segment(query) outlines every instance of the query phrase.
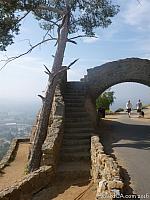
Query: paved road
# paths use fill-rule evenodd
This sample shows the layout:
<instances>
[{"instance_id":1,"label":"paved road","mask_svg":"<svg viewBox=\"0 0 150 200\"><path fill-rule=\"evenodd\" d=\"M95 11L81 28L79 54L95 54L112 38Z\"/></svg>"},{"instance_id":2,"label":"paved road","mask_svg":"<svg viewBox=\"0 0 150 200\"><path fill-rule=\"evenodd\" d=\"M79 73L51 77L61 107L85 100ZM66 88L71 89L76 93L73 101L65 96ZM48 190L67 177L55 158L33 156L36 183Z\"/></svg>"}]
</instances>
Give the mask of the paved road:
<instances>
[{"instance_id":1,"label":"paved road","mask_svg":"<svg viewBox=\"0 0 150 200\"><path fill-rule=\"evenodd\" d=\"M107 116L103 124L103 134L102 140L105 145L105 150L109 153L115 154L119 163L123 168L127 170L126 173L127 178L129 178L130 186L133 190L133 194L134 193L142 195L149 193L149 200L150 198L150 119L145 116L145 119L139 119L137 115L134 112L131 118L128 118L127 113L120 115ZM140 198L143 199L145 198Z\"/></svg>"}]
</instances>

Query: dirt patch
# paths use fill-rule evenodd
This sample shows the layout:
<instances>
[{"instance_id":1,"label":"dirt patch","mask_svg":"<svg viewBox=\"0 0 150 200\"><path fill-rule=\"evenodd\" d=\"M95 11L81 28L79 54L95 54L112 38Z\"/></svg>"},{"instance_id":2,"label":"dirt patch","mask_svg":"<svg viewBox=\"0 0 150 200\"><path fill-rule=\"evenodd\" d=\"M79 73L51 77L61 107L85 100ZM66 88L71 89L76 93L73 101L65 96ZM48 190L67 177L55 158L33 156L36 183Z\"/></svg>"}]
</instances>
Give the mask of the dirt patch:
<instances>
[{"instance_id":1,"label":"dirt patch","mask_svg":"<svg viewBox=\"0 0 150 200\"><path fill-rule=\"evenodd\" d=\"M18 147L17 153L15 158L13 162L11 162L9 166L5 167L0 175L0 191L6 188L7 187L12 186L14 183L25 175L25 167L27 163L28 157L29 147L29 143L20 143Z\"/></svg>"},{"instance_id":2,"label":"dirt patch","mask_svg":"<svg viewBox=\"0 0 150 200\"><path fill-rule=\"evenodd\" d=\"M57 181L56 179L55 181L50 187L43 190L40 193L36 194L32 200L71 200L95 200L96 192L96 187L91 181L83 179L69 180L67 178L63 180L60 180L59 177Z\"/></svg>"}]
</instances>

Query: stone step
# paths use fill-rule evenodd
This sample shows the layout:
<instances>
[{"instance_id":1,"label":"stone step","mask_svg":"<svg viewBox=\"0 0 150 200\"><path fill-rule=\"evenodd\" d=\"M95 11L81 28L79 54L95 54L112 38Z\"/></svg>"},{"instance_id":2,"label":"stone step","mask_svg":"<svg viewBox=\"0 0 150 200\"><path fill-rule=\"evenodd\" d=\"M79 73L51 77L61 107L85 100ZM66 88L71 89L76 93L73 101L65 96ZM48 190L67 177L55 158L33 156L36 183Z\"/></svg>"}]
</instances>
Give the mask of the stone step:
<instances>
[{"instance_id":1,"label":"stone step","mask_svg":"<svg viewBox=\"0 0 150 200\"><path fill-rule=\"evenodd\" d=\"M77 95L81 96L85 96L86 93L85 90L79 90L69 89L68 91L68 89L64 91L64 96L77 96Z\"/></svg>"},{"instance_id":2,"label":"stone step","mask_svg":"<svg viewBox=\"0 0 150 200\"><path fill-rule=\"evenodd\" d=\"M84 107L84 102L79 102L81 101L77 102L73 102L67 101L69 102L65 102L66 107Z\"/></svg>"},{"instance_id":3,"label":"stone step","mask_svg":"<svg viewBox=\"0 0 150 200\"><path fill-rule=\"evenodd\" d=\"M78 81L69 81L71 82L67 82L66 85L67 88L75 88L80 89L81 88L85 88L85 83Z\"/></svg>"},{"instance_id":4,"label":"stone step","mask_svg":"<svg viewBox=\"0 0 150 200\"><path fill-rule=\"evenodd\" d=\"M61 152L60 155L60 160L63 161L81 161L81 160L85 161L90 160L90 153L88 152L83 152L75 153Z\"/></svg>"},{"instance_id":5,"label":"stone step","mask_svg":"<svg viewBox=\"0 0 150 200\"><path fill-rule=\"evenodd\" d=\"M63 138L66 139L71 139L69 138L74 139L79 139L77 140L84 139L89 139L90 141L91 133L81 133L83 134L77 133L66 133Z\"/></svg>"},{"instance_id":6,"label":"stone step","mask_svg":"<svg viewBox=\"0 0 150 200\"><path fill-rule=\"evenodd\" d=\"M78 122L86 121L87 122L91 123L90 119L87 115L86 117L81 117L77 118L76 116L76 118L72 118L66 117L65 119L65 123Z\"/></svg>"},{"instance_id":7,"label":"stone step","mask_svg":"<svg viewBox=\"0 0 150 200\"><path fill-rule=\"evenodd\" d=\"M85 95L86 94L86 90L82 89L83 90L79 89L81 90L71 89L67 89L66 91L65 89L64 95L77 95L77 94L81 95Z\"/></svg>"},{"instance_id":8,"label":"stone step","mask_svg":"<svg viewBox=\"0 0 150 200\"><path fill-rule=\"evenodd\" d=\"M72 107L66 106L65 109L66 112L85 112L86 114L85 108L83 107Z\"/></svg>"},{"instance_id":9,"label":"stone step","mask_svg":"<svg viewBox=\"0 0 150 200\"><path fill-rule=\"evenodd\" d=\"M83 103L84 105L85 99L86 98L79 99L75 98L77 99L71 99L73 98L65 99L64 97L65 104L68 103Z\"/></svg>"},{"instance_id":10,"label":"stone step","mask_svg":"<svg viewBox=\"0 0 150 200\"><path fill-rule=\"evenodd\" d=\"M84 161L86 162L80 161L76 162L61 162L60 161L59 166L57 170L57 173L59 177L66 178L66 177L70 179L72 177L77 178L84 177L88 177L86 178L90 177L90 170L91 166L89 161Z\"/></svg>"},{"instance_id":11,"label":"stone step","mask_svg":"<svg viewBox=\"0 0 150 200\"><path fill-rule=\"evenodd\" d=\"M65 139L63 140L63 144L61 145L66 146L79 145L90 145L91 144L91 140L89 138L87 139L76 139L68 138L70 139Z\"/></svg>"},{"instance_id":12,"label":"stone step","mask_svg":"<svg viewBox=\"0 0 150 200\"><path fill-rule=\"evenodd\" d=\"M67 123L65 121L65 128L81 128L85 127L88 128L92 127L91 122L85 120L85 121L76 122L76 121L71 122Z\"/></svg>"},{"instance_id":13,"label":"stone step","mask_svg":"<svg viewBox=\"0 0 150 200\"><path fill-rule=\"evenodd\" d=\"M94 129L90 127L82 127L80 128L65 128L64 135L65 136L67 134L74 134L74 133L78 134L89 133L93 133L94 131Z\"/></svg>"},{"instance_id":14,"label":"stone step","mask_svg":"<svg viewBox=\"0 0 150 200\"><path fill-rule=\"evenodd\" d=\"M71 89L69 88L75 89L79 89L77 90L82 89L83 89L87 88L85 84L82 82L78 83L80 82L76 83L69 83L69 81L66 85L66 89Z\"/></svg>"},{"instance_id":15,"label":"stone step","mask_svg":"<svg viewBox=\"0 0 150 200\"><path fill-rule=\"evenodd\" d=\"M80 152L89 152L90 154L90 145L84 144L82 145L79 146L79 145L66 146L64 145L61 150L62 153L69 152L67 153L71 152L69 153L73 152L71 153Z\"/></svg>"},{"instance_id":16,"label":"stone step","mask_svg":"<svg viewBox=\"0 0 150 200\"><path fill-rule=\"evenodd\" d=\"M84 100L85 99L85 95L74 94L72 95L66 95L65 93L64 98L64 100L69 99L75 99L73 100L79 99Z\"/></svg>"},{"instance_id":17,"label":"stone step","mask_svg":"<svg viewBox=\"0 0 150 200\"><path fill-rule=\"evenodd\" d=\"M65 114L66 118L75 118L88 117L89 116L88 113L84 112L86 111L80 112L77 110L78 111L69 112L71 111L66 111Z\"/></svg>"}]
</instances>

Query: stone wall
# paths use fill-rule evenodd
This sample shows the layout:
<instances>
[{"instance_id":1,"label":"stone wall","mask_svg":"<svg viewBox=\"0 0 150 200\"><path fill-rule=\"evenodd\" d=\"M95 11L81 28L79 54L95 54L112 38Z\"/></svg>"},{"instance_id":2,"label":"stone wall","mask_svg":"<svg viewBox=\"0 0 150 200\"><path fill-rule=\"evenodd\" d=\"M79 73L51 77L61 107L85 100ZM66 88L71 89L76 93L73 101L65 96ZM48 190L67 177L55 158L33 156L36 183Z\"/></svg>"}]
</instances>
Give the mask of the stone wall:
<instances>
[{"instance_id":1,"label":"stone wall","mask_svg":"<svg viewBox=\"0 0 150 200\"><path fill-rule=\"evenodd\" d=\"M50 166L43 166L39 169L27 175L11 187L7 188L1 192L0 193L0 200L32 200L32 196L50 184L53 180L54 176L54 172L52 167Z\"/></svg>"},{"instance_id":2,"label":"stone wall","mask_svg":"<svg viewBox=\"0 0 150 200\"><path fill-rule=\"evenodd\" d=\"M13 139L8 150L6 154L0 162L0 171L12 161L13 161L13 160L15 156L20 142L28 142L31 140L28 138L20 138L16 139Z\"/></svg>"},{"instance_id":3,"label":"stone wall","mask_svg":"<svg viewBox=\"0 0 150 200\"><path fill-rule=\"evenodd\" d=\"M119 195L123 188L123 183L120 176L120 169L118 165L114 159L104 153L103 147L99 140L99 136L95 136L97 135L91 137L91 157L92 167L91 174L93 178L94 183L97 185L97 190L96 199L98 200L102 199L106 199L110 200L114 199L115 195Z\"/></svg>"},{"instance_id":4,"label":"stone wall","mask_svg":"<svg viewBox=\"0 0 150 200\"><path fill-rule=\"evenodd\" d=\"M53 102L52 110L51 115L51 123L49 123L48 131L46 139L42 147L43 154L42 161L42 165L50 165L54 167L55 170L56 168L57 162L59 158L59 154L60 148L62 142L63 136L63 123L64 117L65 107L62 94L61 91L61 85L58 85L56 88L55 94Z\"/></svg>"}]
</instances>

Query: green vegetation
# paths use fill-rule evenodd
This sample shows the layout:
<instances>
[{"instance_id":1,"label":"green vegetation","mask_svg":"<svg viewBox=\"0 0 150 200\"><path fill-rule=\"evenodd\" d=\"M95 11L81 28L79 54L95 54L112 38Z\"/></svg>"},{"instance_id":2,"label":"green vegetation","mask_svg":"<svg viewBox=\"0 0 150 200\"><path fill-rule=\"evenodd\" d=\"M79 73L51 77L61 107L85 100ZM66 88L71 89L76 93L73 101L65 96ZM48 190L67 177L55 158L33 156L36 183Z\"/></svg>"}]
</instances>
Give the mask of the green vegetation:
<instances>
[{"instance_id":1,"label":"green vegetation","mask_svg":"<svg viewBox=\"0 0 150 200\"><path fill-rule=\"evenodd\" d=\"M112 104L116 98L114 95L114 92L109 90L103 93L97 98L96 103L96 109L98 109L100 107L104 107L106 111L107 110L110 110L110 105L112 105Z\"/></svg>"},{"instance_id":2,"label":"green vegetation","mask_svg":"<svg viewBox=\"0 0 150 200\"><path fill-rule=\"evenodd\" d=\"M30 174L29 173L28 165L27 163L24 169L24 175Z\"/></svg>"},{"instance_id":3,"label":"green vegetation","mask_svg":"<svg viewBox=\"0 0 150 200\"><path fill-rule=\"evenodd\" d=\"M118 108L115 112L115 113L118 112L123 112L125 110L122 108Z\"/></svg>"}]
</instances>

